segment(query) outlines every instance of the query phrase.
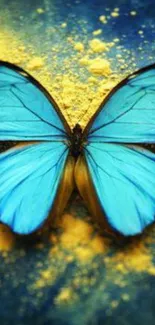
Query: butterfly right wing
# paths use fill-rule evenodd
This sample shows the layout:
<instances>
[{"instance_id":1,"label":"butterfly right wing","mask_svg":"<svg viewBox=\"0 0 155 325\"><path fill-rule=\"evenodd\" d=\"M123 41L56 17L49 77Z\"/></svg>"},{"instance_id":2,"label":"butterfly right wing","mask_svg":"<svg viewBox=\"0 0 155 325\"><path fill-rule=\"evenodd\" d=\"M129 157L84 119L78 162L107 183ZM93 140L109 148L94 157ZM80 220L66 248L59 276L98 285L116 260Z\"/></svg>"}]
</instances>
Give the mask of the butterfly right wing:
<instances>
[{"instance_id":1,"label":"butterfly right wing","mask_svg":"<svg viewBox=\"0 0 155 325\"><path fill-rule=\"evenodd\" d=\"M61 188L62 181L64 176L64 172L68 165L68 147L65 143L45 142L19 147L15 147L0 155L0 221L12 228L13 231L20 234L28 234L38 229L44 222L47 218L56 201L58 193ZM59 202L60 206L64 205L64 200L68 199L69 195L72 190L72 182L73 166L71 163L65 181L64 189Z\"/></svg>"}]
</instances>

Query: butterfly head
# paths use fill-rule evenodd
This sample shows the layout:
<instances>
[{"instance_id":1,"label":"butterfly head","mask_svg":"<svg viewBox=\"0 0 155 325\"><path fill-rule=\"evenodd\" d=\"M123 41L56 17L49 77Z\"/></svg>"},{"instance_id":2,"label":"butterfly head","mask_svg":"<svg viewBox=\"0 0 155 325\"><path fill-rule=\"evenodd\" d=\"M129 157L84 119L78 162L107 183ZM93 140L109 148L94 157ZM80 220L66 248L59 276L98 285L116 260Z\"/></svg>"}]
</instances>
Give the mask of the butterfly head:
<instances>
[{"instance_id":1,"label":"butterfly head","mask_svg":"<svg viewBox=\"0 0 155 325\"><path fill-rule=\"evenodd\" d=\"M73 157L78 158L78 157L80 154L82 150L83 134L81 126L78 124L76 124L72 131L72 137L71 142L70 151Z\"/></svg>"}]
</instances>

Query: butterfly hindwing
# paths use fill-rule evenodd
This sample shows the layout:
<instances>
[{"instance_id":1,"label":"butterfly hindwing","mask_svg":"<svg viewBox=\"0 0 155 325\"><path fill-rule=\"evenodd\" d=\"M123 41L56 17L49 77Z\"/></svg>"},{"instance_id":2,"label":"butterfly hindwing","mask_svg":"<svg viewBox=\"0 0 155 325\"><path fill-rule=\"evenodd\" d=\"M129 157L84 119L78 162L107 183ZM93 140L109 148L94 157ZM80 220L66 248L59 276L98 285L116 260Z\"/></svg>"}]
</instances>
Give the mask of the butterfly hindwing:
<instances>
[{"instance_id":1,"label":"butterfly hindwing","mask_svg":"<svg viewBox=\"0 0 155 325\"><path fill-rule=\"evenodd\" d=\"M65 164L68 153L68 147L63 143L43 142L29 145L20 148L16 147L13 148L0 155L0 221L10 226L14 232L22 234L28 234L39 228L44 222L48 216L48 214L52 207L56 198L57 193L61 178L63 174Z\"/></svg>"},{"instance_id":2,"label":"butterfly hindwing","mask_svg":"<svg viewBox=\"0 0 155 325\"><path fill-rule=\"evenodd\" d=\"M23 141L33 140L61 140L66 138L66 128L69 132L69 128L57 107L55 102L48 94L46 90L32 77L23 70L11 64L2 62L0 60L0 141L9 140Z\"/></svg>"},{"instance_id":3,"label":"butterfly hindwing","mask_svg":"<svg viewBox=\"0 0 155 325\"><path fill-rule=\"evenodd\" d=\"M94 142L98 141L124 143L155 143L155 65L153 65L140 70L123 81L115 88L103 102L91 122L88 129L87 126L87 134L89 141Z\"/></svg>"},{"instance_id":4,"label":"butterfly hindwing","mask_svg":"<svg viewBox=\"0 0 155 325\"><path fill-rule=\"evenodd\" d=\"M155 154L149 151L136 146L124 146L116 144L91 143L93 144L88 144L85 150L85 154L91 179L93 184L101 207L104 212L108 222L114 229L125 235L134 235L142 232L145 227L154 221L155 211Z\"/></svg>"}]
</instances>

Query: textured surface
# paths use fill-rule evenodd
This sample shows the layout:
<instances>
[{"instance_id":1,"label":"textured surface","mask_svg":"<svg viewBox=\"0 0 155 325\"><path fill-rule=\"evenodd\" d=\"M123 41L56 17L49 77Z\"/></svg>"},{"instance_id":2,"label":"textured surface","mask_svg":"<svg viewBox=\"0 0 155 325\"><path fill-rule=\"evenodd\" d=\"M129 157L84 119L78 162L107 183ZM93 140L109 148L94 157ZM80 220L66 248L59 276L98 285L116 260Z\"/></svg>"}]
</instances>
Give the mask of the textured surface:
<instances>
[{"instance_id":1,"label":"textured surface","mask_svg":"<svg viewBox=\"0 0 155 325\"><path fill-rule=\"evenodd\" d=\"M106 238L98 231L77 193L74 194L56 229L49 230L49 234L27 239L14 236L10 230L4 226L0 226L0 324L5 325L29 325L33 324L44 325L52 324L57 325L127 325L131 324L136 325L154 324L155 313L154 309L155 299L155 272L154 245L155 231L154 226L148 229L143 235L128 242L117 243ZM123 77L141 67L154 62L155 6L152 0L145 1L139 0L75 1L46 0L42 1L6 1L0 0L0 49L0 59L11 61L27 69L52 93L71 125L79 120L84 127L109 90ZM115 210L114 199L111 203Z\"/></svg>"}]
</instances>

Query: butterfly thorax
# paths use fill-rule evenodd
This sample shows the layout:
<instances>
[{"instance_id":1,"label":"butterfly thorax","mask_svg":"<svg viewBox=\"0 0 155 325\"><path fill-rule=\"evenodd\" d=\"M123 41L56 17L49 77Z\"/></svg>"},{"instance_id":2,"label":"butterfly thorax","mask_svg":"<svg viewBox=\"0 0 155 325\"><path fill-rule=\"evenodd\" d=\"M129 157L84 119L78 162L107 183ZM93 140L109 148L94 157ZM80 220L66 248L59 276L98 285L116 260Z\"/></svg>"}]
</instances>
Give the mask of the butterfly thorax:
<instances>
[{"instance_id":1,"label":"butterfly thorax","mask_svg":"<svg viewBox=\"0 0 155 325\"><path fill-rule=\"evenodd\" d=\"M78 124L76 124L72 131L72 137L71 142L70 151L73 157L77 158L80 154L82 149L83 136L82 135L82 129L80 125Z\"/></svg>"}]
</instances>

